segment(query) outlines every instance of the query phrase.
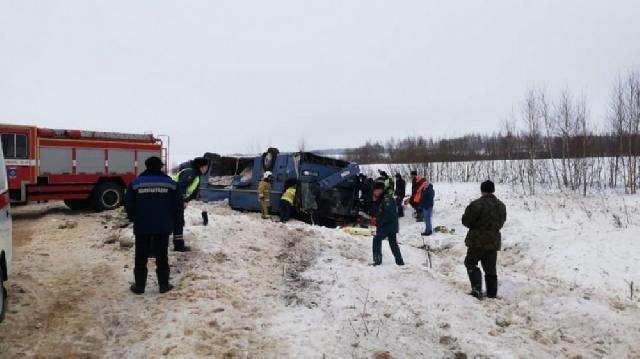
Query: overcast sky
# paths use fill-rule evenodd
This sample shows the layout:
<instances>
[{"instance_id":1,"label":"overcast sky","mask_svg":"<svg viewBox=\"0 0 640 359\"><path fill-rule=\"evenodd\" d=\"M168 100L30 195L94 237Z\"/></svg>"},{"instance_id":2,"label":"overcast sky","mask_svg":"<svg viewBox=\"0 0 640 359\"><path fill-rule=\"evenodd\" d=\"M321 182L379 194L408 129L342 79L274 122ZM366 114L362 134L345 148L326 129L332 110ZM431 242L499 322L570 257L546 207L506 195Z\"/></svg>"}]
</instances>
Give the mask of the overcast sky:
<instances>
[{"instance_id":1,"label":"overcast sky","mask_svg":"<svg viewBox=\"0 0 640 359\"><path fill-rule=\"evenodd\" d=\"M444 136L497 130L504 119L519 108L528 87L545 87L552 95L567 87L588 98L594 123L602 122L615 78L640 65L640 6L638 1L560 1L556 0L450 1L299 0L223 1L113 1L70 0L58 1L0 0L0 122L34 124L41 127L70 128L128 132L151 132L171 135L172 153L180 157L208 152L254 152L270 145L292 151L303 138L309 148L353 147L368 140L411 135Z\"/></svg>"}]
</instances>

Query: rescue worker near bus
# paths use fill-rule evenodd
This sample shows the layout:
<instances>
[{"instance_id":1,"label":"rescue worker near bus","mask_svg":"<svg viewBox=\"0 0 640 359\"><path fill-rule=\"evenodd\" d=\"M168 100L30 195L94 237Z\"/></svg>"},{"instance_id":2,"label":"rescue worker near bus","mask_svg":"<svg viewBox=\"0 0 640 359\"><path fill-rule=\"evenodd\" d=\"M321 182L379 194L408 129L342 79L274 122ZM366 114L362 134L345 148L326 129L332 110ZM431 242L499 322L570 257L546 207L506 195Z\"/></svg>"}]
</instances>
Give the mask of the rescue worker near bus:
<instances>
[{"instance_id":1,"label":"rescue worker near bus","mask_svg":"<svg viewBox=\"0 0 640 359\"><path fill-rule=\"evenodd\" d=\"M402 177L400 173L396 173L395 178L396 178L395 187L395 194L396 202L398 209L398 217L404 217L404 199L406 192L406 182Z\"/></svg>"},{"instance_id":2,"label":"rescue worker near bus","mask_svg":"<svg viewBox=\"0 0 640 359\"><path fill-rule=\"evenodd\" d=\"M297 180L290 180L285 183L285 189L281 197L279 206L280 210L280 216L281 222L287 222L291 218L292 210L294 205L296 193Z\"/></svg>"},{"instance_id":3,"label":"rescue worker near bus","mask_svg":"<svg viewBox=\"0 0 640 359\"><path fill-rule=\"evenodd\" d=\"M144 294L147 277L147 262L149 257L156 257L156 272L160 293L164 293L174 288L169 282L170 269L168 259L169 236L174 229L174 224L181 219L183 210L183 198L176 183L173 179L162 172L163 163L159 157L150 157L145 162L146 170L130 184L125 196L125 209L128 217L133 223L135 239L135 259L134 274L135 282L129 289L136 294Z\"/></svg>"},{"instance_id":4,"label":"rescue worker near bus","mask_svg":"<svg viewBox=\"0 0 640 359\"><path fill-rule=\"evenodd\" d=\"M375 181L380 181L384 183L385 187L385 194L387 194L393 196L394 194L394 183L393 181L385 171L378 170L380 177Z\"/></svg>"},{"instance_id":5,"label":"rescue worker near bus","mask_svg":"<svg viewBox=\"0 0 640 359\"><path fill-rule=\"evenodd\" d=\"M433 228L432 227L432 218L434 203L435 192L433 186L432 182L425 180L417 190L416 197L420 195L419 205L418 210L422 212L425 225L425 230L422 234L422 236L428 236L432 235Z\"/></svg>"},{"instance_id":6,"label":"rescue worker near bus","mask_svg":"<svg viewBox=\"0 0 640 359\"><path fill-rule=\"evenodd\" d=\"M372 195L374 182L373 179L361 173L358 175L359 179L359 189L360 197L359 201L361 205L361 211L369 215L372 213L371 209Z\"/></svg>"},{"instance_id":7,"label":"rescue worker near bus","mask_svg":"<svg viewBox=\"0 0 640 359\"><path fill-rule=\"evenodd\" d=\"M416 192L418 186L416 184L418 175L416 170L412 170L410 173L410 176L412 180L411 193L412 197L415 193L415 190Z\"/></svg>"},{"instance_id":8,"label":"rescue worker near bus","mask_svg":"<svg viewBox=\"0 0 640 359\"><path fill-rule=\"evenodd\" d=\"M373 205L376 209L376 234L373 239L373 266L382 265L382 253L381 248L383 239L388 239L389 245L397 265L404 265L403 259L397 241L397 234L399 231L399 225L397 211L397 206L394 198L390 195L385 193L385 184L382 182L375 182L373 192Z\"/></svg>"},{"instance_id":9,"label":"rescue worker near bus","mask_svg":"<svg viewBox=\"0 0 640 359\"><path fill-rule=\"evenodd\" d=\"M468 248L464 263L467 270L471 286L471 295L479 299L482 299L482 274L477 265L479 261L484 271L487 298L497 298L498 280L496 268L497 254L501 247L501 230L506 220L507 215L505 205L494 195L495 189L494 182L486 181L481 184L481 197L467 206L462 219L462 224L469 229L465 241Z\"/></svg>"},{"instance_id":10,"label":"rescue worker near bus","mask_svg":"<svg viewBox=\"0 0 640 359\"><path fill-rule=\"evenodd\" d=\"M271 189L272 171L267 171L263 173L263 178L260 182L258 186L257 193L258 203L259 201L262 211L262 218L267 219L271 218L270 214L271 194Z\"/></svg>"},{"instance_id":11,"label":"rescue worker near bus","mask_svg":"<svg viewBox=\"0 0 640 359\"><path fill-rule=\"evenodd\" d=\"M178 183L178 188L184 197L184 208L186 208L188 202L197 198L200 185L200 177L208 172L208 160L202 157L198 157L191 161L191 166L182 170L181 170L172 177L174 181ZM183 252L190 251L190 247L185 245L183 233L185 222L183 215L182 218L176 223L173 235L173 242L175 251Z\"/></svg>"},{"instance_id":12,"label":"rescue worker near bus","mask_svg":"<svg viewBox=\"0 0 640 359\"><path fill-rule=\"evenodd\" d=\"M415 212L416 220L418 222L423 222L423 211L419 209L423 189L424 191L426 179L422 176L418 176L416 170L411 171L412 183L412 191L411 195L409 199L405 201L405 204L408 204L412 206Z\"/></svg>"}]
</instances>

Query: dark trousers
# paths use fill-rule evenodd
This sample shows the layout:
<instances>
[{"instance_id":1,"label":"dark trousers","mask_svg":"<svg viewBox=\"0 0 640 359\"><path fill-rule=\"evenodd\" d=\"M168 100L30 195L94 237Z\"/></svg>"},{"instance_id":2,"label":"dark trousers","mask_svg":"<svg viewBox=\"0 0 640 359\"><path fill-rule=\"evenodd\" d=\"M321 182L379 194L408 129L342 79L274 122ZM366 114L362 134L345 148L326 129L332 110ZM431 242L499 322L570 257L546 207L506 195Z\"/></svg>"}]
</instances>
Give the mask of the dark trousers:
<instances>
[{"instance_id":1,"label":"dark trousers","mask_svg":"<svg viewBox=\"0 0 640 359\"><path fill-rule=\"evenodd\" d=\"M183 239L183 230L185 225L184 212L185 211L181 211L181 213L179 214L175 224L174 225L174 229L173 233L174 239Z\"/></svg>"},{"instance_id":2,"label":"dark trousers","mask_svg":"<svg viewBox=\"0 0 640 359\"><path fill-rule=\"evenodd\" d=\"M475 271L480 269L477 266L478 262L481 262L485 275L496 276L497 250L490 250L479 248L468 248L464 263L468 271Z\"/></svg>"},{"instance_id":3,"label":"dark trousers","mask_svg":"<svg viewBox=\"0 0 640 359\"><path fill-rule=\"evenodd\" d=\"M134 274L136 285L140 288L145 288L148 271L147 266L148 257L155 256L156 260L156 272L159 285L164 286L169 283L169 276L170 272L168 260L168 247L169 235L136 235L135 240L135 261Z\"/></svg>"},{"instance_id":4,"label":"dark trousers","mask_svg":"<svg viewBox=\"0 0 640 359\"><path fill-rule=\"evenodd\" d=\"M280 200L280 218L282 222L287 222L291 217L292 206L288 201L284 200Z\"/></svg>"},{"instance_id":5,"label":"dark trousers","mask_svg":"<svg viewBox=\"0 0 640 359\"><path fill-rule=\"evenodd\" d=\"M398 213L399 218L400 217L404 217L404 202L403 204L404 198L399 196L397 198L396 196L396 201Z\"/></svg>"},{"instance_id":6,"label":"dark trousers","mask_svg":"<svg viewBox=\"0 0 640 359\"><path fill-rule=\"evenodd\" d=\"M183 249L185 247L183 233L185 222L184 217L184 213L183 211L180 217L179 217L174 226L173 237L174 249L179 250L179 249Z\"/></svg>"},{"instance_id":7,"label":"dark trousers","mask_svg":"<svg viewBox=\"0 0 640 359\"><path fill-rule=\"evenodd\" d=\"M374 236L373 241L373 259L375 264L382 264L382 254L381 250L382 242L387 237L389 244L390 248L395 259L396 264L400 265L404 264L402 256L397 241L396 234L391 234L386 237L381 235Z\"/></svg>"},{"instance_id":8,"label":"dark trousers","mask_svg":"<svg viewBox=\"0 0 640 359\"><path fill-rule=\"evenodd\" d=\"M485 274L485 280L487 296L491 298L496 298L498 287L498 281L496 269L497 257L497 250L491 250L479 248L468 248L466 257L464 262L471 282L472 292L476 290L477 294L482 292L482 274L477 265L480 261Z\"/></svg>"}]
</instances>

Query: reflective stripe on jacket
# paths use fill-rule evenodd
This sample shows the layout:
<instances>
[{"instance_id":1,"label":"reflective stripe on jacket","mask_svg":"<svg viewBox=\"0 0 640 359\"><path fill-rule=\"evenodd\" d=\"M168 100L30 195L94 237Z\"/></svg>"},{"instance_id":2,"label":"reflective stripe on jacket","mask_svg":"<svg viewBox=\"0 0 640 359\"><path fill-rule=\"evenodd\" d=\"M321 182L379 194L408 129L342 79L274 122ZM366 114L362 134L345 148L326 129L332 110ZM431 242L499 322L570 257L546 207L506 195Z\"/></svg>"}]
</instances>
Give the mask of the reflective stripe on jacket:
<instances>
[{"instance_id":1,"label":"reflective stripe on jacket","mask_svg":"<svg viewBox=\"0 0 640 359\"><path fill-rule=\"evenodd\" d=\"M296 188L294 187L289 187L283 194L281 198L281 199L286 201L293 205L295 198L296 192Z\"/></svg>"},{"instance_id":2,"label":"reflective stripe on jacket","mask_svg":"<svg viewBox=\"0 0 640 359\"><path fill-rule=\"evenodd\" d=\"M186 198L191 197L192 194L197 191L200 183L200 176L196 175L193 180L186 188L186 190L184 194ZM193 169L191 168L187 168L180 171L171 178L175 181L179 183L180 181L180 176L187 171L193 171Z\"/></svg>"},{"instance_id":3,"label":"reflective stripe on jacket","mask_svg":"<svg viewBox=\"0 0 640 359\"><path fill-rule=\"evenodd\" d=\"M183 198L181 193L177 190L178 184L170 178L159 171L152 171L146 170L140 176L130 183L125 195L125 209L130 220L133 221L134 234L139 235L169 235L174 229L174 225L182 218L183 204Z\"/></svg>"}]
</instances>

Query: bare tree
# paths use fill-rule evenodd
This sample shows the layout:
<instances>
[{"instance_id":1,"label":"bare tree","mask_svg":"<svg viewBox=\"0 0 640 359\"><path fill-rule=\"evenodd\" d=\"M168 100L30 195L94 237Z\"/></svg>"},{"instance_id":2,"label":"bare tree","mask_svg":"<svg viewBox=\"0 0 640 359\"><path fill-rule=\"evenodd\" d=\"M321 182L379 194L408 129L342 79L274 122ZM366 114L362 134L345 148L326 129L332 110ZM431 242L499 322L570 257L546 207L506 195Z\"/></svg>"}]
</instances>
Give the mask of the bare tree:
<instances>
[{"instance_id":1,"label":"bare tree","mask_svg":"<svg viewBox=\"0 0 640 359\"><path fill-rule=\"evenodd\" d=\"M617 187L617 182L618 174L620 171L620 163L624 161L624 141L626 132L625 125L627 121L625 108L624 85L622 79L618 77L618 80L614 87L611 99L609 122L612 135L615 139L616 145L614 151L614 158L609 181L611 187ZM624 169L624 164L621 165Z\"/></svg>"},{"instance_id":2,"label":"bare tree","mask_svg":"<svg viewBox=\"0 0 640 359\"><path fill-rule=\"evenodd\" d=\"M587 182L588 160L587 150L589 145L589 113L586 102L586 98L584 96L576 102L575 109L575 125L580 143L581 152L580 157L580 175L583 191L583 196L586 196L588 180Z\"/></svg>"},{"instance_id":3,"label":"bare tree","mask_svg":"<svg viewBox=\"0 0 640 359\"><path fill-rule=\"evenodd\" d=\"M545 92L541 91L539 95L539 99L540 107L539 105L540 116L545 129L545 144L547 148L547 151L551 164L555 181L559 189L563 189L555 159L554 147L556 128L554 118L551 113L550 107Z\"/></svg>"},{"instance_id":4,"label":"bare tree","mask_svg":"<svg viewBox=\"0 0 640 359\"><path fill-rule=\"evenodd\" d=\"M536 154L540 138L540 129L539 106L537 95L535 90L531 89L528 93L524 103L523 112L523 120L525 129L523 134L526 139L528 157L527 178L528 190L531 195L535 195L536 175L536 169L535 164Z\"/></svg>"},{"instance_id":5,"label":"bare tree","mask_svg":"<svg viewBox=\"0 0 640 359\"><path fill-rule=\"evenodd\" d=\"M640 135L640 72L631 72L628 77L627 82L627 126L629 135L628 138L628 151L629 155L628 162L628 170L629 192L634 195L637 191L638 185L638 139Z\"/></svg>"}]
</instances>

